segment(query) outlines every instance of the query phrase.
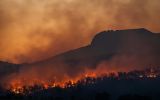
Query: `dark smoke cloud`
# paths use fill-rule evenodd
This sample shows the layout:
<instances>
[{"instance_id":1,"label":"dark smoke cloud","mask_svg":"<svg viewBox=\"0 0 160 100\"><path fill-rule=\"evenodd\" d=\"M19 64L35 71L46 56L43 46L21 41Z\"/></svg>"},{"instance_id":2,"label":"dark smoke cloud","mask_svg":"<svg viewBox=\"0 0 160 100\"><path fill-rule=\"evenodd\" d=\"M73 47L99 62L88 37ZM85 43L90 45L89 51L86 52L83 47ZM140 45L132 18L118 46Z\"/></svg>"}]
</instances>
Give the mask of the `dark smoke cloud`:
<instances>
[{"instance_id":1,"label":"dark smoke cloud","mask_svg":"<svg viewBox=\"0 0 160 100\"><path fill-rule=\"evenodd\" d=\"M144 27L156 32L160 31L159 23L160 13L159 15L160 9L160 5L159 0L1 0L0 3L0 51L1 51L0 55L0 59L16 63L29 62L33 62L39 60L45 59L52 56L65 51L83 46L89 43L94 35L98 32L102 30L109 29L124 29L131 28Z\"/></svg>"}]
</instances>

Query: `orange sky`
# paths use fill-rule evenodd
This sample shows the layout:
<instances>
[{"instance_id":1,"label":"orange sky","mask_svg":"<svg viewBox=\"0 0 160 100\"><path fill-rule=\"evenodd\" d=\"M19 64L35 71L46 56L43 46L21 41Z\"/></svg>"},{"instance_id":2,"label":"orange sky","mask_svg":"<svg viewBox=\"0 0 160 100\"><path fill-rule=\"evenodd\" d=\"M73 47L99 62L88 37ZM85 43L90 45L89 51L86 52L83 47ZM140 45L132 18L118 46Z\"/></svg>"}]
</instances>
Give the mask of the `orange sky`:
<instances>
[{"instance_id":1,"label":"orange sky","mask_svg":"<svg viewBox=\"0 0 160 100\"><path fill-rule=\"evenodd\" d=\"M89 44L94 35L98 32L103 30L114 29L123 29L144 27L154 32L160 32L160 0L0 0L0 60L2 60L17 63L27 62L31 62L44 59L65 51L83 46Z\"/></svg>"}]
</instances>

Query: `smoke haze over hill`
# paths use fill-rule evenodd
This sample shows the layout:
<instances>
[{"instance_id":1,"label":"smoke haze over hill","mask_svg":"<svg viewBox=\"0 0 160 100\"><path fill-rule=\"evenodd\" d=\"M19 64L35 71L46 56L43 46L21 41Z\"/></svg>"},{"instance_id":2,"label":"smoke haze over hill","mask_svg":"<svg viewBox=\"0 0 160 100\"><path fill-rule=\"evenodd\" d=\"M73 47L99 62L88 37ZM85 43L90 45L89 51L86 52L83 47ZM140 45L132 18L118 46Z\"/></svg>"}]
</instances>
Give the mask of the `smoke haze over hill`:
<instances>
[{"instance_id":1,"label":"smoke haze over hill","mask_svg":"<svg viewBox=\"0 0 160 100\"><path fill-rule=\"evenodd\" d=\"M0 3L0 59L3 60L16 63L28 62L32 62L45 59L57 54L64 52L68 50L77 48L88 44L96 33L102 30L111 29L126 29L131 28L144 27L149 29L155 32L160 32L159 17L160 19L160 5L159 0L1 0Z\"/></svg>"},{"instance_id":2,"label":"smoke haze over hill","mask_svg":"<svg viewBox=\"0 0 160 100\"><path fill-rule=\"evenodd\" d=\"M76 81L86 76L90 75L96 77L102 74L107 73L116 72L114 73L121 72L125 71L126 72L134 70L140 70L145 69L149 67L159 67L160 63L159 58L160 60L160 36L147 30L142 28L143 29L116 30L118 31L104 31L97 34L89 45L73 50L60 54L56 56L53 56L45 60L40 61L28 64L23 64L18 67L13 67L9 64L7 64L8 67L1 66L1 72L8 74L0 75L3 79L2 83L10 86L14 86L15 84L22 85L27 86L25 85L42 84L48 84L53 81L56 83L63 83L70 80ZM5 69L10 67L11 69Z\"/></svg>"}]
</instances>

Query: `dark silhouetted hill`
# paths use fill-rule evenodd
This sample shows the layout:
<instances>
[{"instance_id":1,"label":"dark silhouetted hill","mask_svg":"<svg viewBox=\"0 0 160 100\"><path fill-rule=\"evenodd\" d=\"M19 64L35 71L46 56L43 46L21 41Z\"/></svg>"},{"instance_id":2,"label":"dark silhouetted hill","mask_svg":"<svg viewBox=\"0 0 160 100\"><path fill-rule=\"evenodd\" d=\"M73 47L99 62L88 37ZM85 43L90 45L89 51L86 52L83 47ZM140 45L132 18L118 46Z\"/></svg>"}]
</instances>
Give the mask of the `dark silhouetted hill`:
<instances>
[{"instance_id":1,"label":"dark silhouetted hill","mask_svg":"<svg viewBox=\"0 0 160 100\"><path fill-rule=\"evenodd\" d=\"M0 79L4 77L4 76L9 74L13 72L18 72L20 65L10 63L6 62L4 62L0 61Z\"/></svg>"},{"instance_id":2,"label":"dark silhouetted hill","mask_svg":"<svg viewBox=\"0 0 160 100\"><path fill-rule=\"evenodd\" d=\"M142 29L115 30L117 31L104 31L97 34L93 39L89 45L57 55L42 61L34 62L36 63L27 64L23 64L23 68L22 66L23 71L30 68L34 66L41 68L45 68L44 69L48 67L49 70L57 70L56 73L63 72L65 72L60 70L66 70L64 71L70 74L75 73L83 69L83 67L87 67L94 68L100 63L103 61L106 61L117 65L113 65L117 67L117 68L121 66L130 66L130 68L138 67L153 66L159 66L160 64L160 35L157 33L153 33L145 29L141 28ZM17 65L6 63L0 62L0 72L1 76L5 75L12 72L18 72L19 70L19 66L21 65ZM40 69L42 72L45 70L41 69ZM53 68L54 66L54 69L50 69Z\"/></svg>"},{"instance_id":3,"label":"dark silhouetted hill","mask_svg":"<svg viewBox=\"0 0 160 100\"><path fill-rule=\"evenodd\" d=\"M59 62L62 63L62 62L68 65L69 66L75 67L78 66L95 66L102 61L110 61L115 57L122 55L129 57L134 57L134 59L141 60L142 63L147 63L144 65L152 65L156 66L160 65L160 60L159 62L160 56L160 35L155 33L153 33L147 30L142 28L143 29L132 29L124 30L108 31L104 31L97 34L93 39L90 45L74 50L69 51L58 55L43 61L37 62L31 65L44 66L48 64L59 63Z\"/></svg>"}]
</instances>

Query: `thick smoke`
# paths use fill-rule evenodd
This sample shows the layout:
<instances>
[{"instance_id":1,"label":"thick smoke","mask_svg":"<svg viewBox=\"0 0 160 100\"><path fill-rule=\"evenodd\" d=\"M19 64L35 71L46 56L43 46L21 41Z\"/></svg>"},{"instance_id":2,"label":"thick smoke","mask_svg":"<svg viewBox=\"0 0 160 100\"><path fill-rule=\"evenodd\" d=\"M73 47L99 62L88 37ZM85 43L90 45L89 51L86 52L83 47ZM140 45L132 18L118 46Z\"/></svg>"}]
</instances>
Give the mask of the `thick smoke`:
<instances>
[{"instance_id":1,"label":"thick smoke","mask_svg":"<svg viewBox=\"0 0 160 100\"><path fill-rule=\"evenodd\" d=\"M131 28L144 27L156 32L160 31L159 23L160 13L160 5L159 0L1 0L0 3L0 52L0 59L16 63L28 62L32 62L48 58L59 53L82 46L88 44L96 33L102 30L107 29L124 29Z\"/></svg>"},{"instance_id":2,"label":"thick smoke","mask_svg":"<svg viewBox=\"0 0 160 100\"><path fill-rule=\"evenodd\" d=\"M160 36L157 34L144 29L129 29L131 30L110 31L106 32L102 32L96 35L92 41L90 45L58 55L54 57L42 61L29 64L24 64L20 66L18 71L13 71L6 75L8 77L4 77L4 81L2 81L2 84L6 84L10 86L14 86L17 84L21 86L21 85L25 85L44 84L54 83L54 81L57 85L59 83L63 83L72 80L72 81L76 81L87 76L89 76L96 77L101 75L110 73L115 72L115 73L120 72L126 72L136 70L140 70L145 69L151 67L159 67L160 63L159 61L160 57Z\"/></svg>"}]
</instances>

